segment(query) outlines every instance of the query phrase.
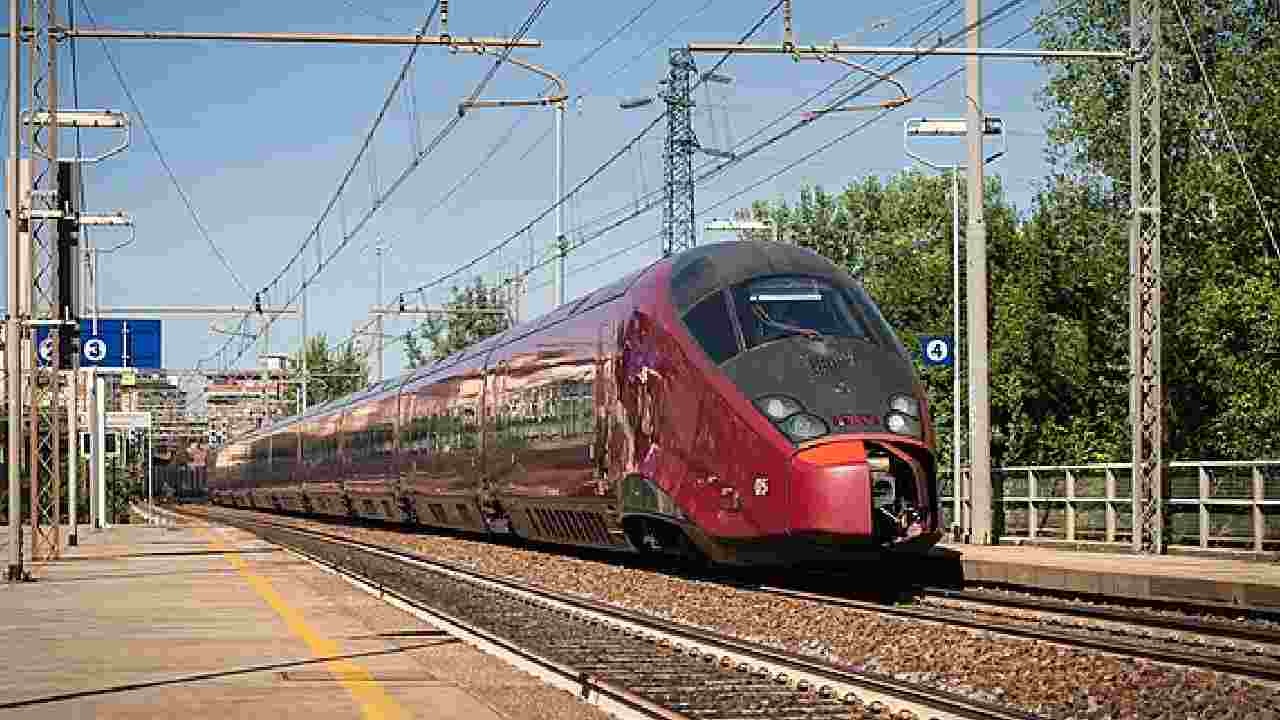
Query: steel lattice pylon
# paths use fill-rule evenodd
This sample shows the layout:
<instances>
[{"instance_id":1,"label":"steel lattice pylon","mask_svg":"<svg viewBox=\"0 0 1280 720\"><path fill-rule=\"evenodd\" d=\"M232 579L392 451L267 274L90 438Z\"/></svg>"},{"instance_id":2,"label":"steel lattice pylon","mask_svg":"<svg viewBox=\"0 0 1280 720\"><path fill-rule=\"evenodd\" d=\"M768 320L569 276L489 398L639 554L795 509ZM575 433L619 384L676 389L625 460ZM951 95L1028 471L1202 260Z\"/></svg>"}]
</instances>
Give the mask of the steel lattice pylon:
<instances>
[{"instance_id":1,"label":"steel lattice pylon","mask_svg":"<svg viewBox=\"0 0 1280 720\"><path fill-rule=\"evenodd\" d=\"M1164 476L1162 458L1164 427L1164 404L1161 365L1161 179L1161 71L1160 60L1161 26L1160 0L1131 0L1131 49L1137 59L1131 75L1131 193L1130 266L1131 417L1133 424L1133 545L1135 552L1162 553L1164 547L1162 501Z\"/></svg>"},{"instance_id":2,"label":"steel lattice pylon","mask_svg":"<svg viewBox=\"0 0 1280 720\"><path fill-rule=\"evenodd\" d=\"M694 193L693 156L699 146L693 128L692 79L696 69L692 53L686 48L670 49L669 71L661 97L666 104L668 125L664 158L665 177L664 181L665 199L663 221L664 257L693 247L696 243L696 231L694 223Z\"/></svg>"},{"instance_id":3,"label":"steel lattice pylon","mask_svg":"<svg viewBox=\"0 0 1280 720\"><path fill-rule=\"evenodd\" d=\"M27 133L32 162L28 233L32 249L32 319L38 322L63 321L58 282L58 220L48 217L44 212L66 210L59 205L57 159L57 13L55 0L29 0L28 24L32 30L28 43L30 82L29 108L33 111ZM61 552L60 486L62 458L60 436L59 345L62 333L57 325L50 325L51 346L48 367L40 368L34 357L30 398L30 479L32 542L31 555L33 560L58 558ZM47 122L35 122L35 112L47 111Z\"/></svg>"}]
</instances>

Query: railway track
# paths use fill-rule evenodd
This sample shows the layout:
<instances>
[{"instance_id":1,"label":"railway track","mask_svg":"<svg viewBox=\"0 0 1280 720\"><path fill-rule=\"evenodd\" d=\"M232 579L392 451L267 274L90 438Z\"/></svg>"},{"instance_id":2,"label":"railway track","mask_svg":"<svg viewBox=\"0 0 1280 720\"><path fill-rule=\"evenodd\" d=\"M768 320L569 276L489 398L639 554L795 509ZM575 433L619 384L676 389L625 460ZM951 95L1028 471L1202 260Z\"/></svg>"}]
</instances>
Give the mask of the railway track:
<instances>
[{"instance_id":1,"label":"railway track","mask_svg":"<svg viewBox=\"0 0 1280 720\"><path fill-rule=\"evenodd\" d=\"M692 718L711 720L770 718L817 720L829 718L983 718L1033 720L1039 716L879 675L849 670L826 662L514 581L397 550L295 525L210 511L197 516L246 530L299 553L379 593L398 605L449 627L525 666L532 666L585 699L606 705L631 717Z\"/></svg>"},{"instance_id":2,"label":"railway track","mask_svg":"<svg viewBox=\"0 0 1280 720\"><path fill-rule=\"evenodd\" d=\"M1139 624L1148 627L1280 646L1280 629L1235 623L1228 620L1207 619L1204 615L1220 616L1230 611L1217 605L1198 606L1182 603L1178 605L1179 611L1191 617L1164 616L1145 609L1122 610L1116 607L1103 607L1036 595L1029 596L979 590L960 590L926 587L919 592L922 597L952 599L994 606L1047 612L1089 619ZM1267 612L1260 617L1271 620L1275 618L1275 613ZM1259 615L1254 610L1245 615Z\"/></svg>"},{"instance_id":3,"label":"railway track","mask_svg":"<svg viewBox=\"0 0 1280 720\"><path fill-rule=\"evenodd\" d=\"M930 590L923 593L925 597L957 599L977 605L987 604L988 610L977 607L904 606L853 599L831 594L760 584L740 586L771 595L795 598L886 615L933 622L1087 649L1233 674L1257 680L1280 681L1280 633L1270 629L1233 628L1186 618L1155 618L1149 615L1102 608L1066 610L1062 602L1015 599L1007 603L997 599L980 598L971 592ZM1232 648L1204 641L1205 636L1249 641L1244 647ZM998 611L1007 608L1045 613L1036 618L1016 618ZM1060 619L1066 614L1107 621L1095 626ZM1153 629L1187 633L1190 637L1159 636L1152 633Z\"/></svg>"}]
</instances>

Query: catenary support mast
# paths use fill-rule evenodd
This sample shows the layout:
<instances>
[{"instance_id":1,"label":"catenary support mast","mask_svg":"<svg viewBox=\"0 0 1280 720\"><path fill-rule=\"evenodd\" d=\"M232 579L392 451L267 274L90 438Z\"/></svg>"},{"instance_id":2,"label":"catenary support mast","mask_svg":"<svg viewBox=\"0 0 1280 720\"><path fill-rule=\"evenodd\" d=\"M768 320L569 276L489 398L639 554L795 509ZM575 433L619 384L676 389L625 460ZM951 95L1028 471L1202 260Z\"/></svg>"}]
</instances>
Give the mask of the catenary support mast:
<instances>
[{"instance_id":1,"label":"catenary support mast","mask_svg":"<svg viewBox=\"0 0 1280 720\"><path fill-rule=\"evenodd\" d=\"M1131 51L1137 59L1130 76L1131 130L1130 306L1132 457L1133 518L1133 550L1145 553L1162 553L1164 545L1162 504L1164 478L1162 456L1164 429L1164 403L1161 364L1161 176L1161 131L1160 0L1130 0Z\"/></svg>"},{"instance_id":2,"label":"catenary support mast","mask_svg":"<svg viewBox=\"0 0 1280 720\"><path fill-rule=\"evenodd\" d=\"M52 216L58 212L59 180L57 160L58 144L57 35L58 25L56 0L30 0L28 23L33 29L28 45L31 107L45 113L46 122L30 121L28 132L32 161L28 232L32 248L33 324L48 327L51 343L47 350L47 364L43 367L33 360L30 413L30 448L31 556L33 560L55 559L61 555L60 488L61 484L60 389L61 344L69 340L66 321L59 299L58 219Z\"/></svg>"},{"instance_id":3,"label":"catenary support mast","mask_svg":"<svg viewBox=\"0 0 1280 720\"><path fill-rule=\"evenodd\" d=\"M21 50L21 0L9 0L8 85L9 89L7 127L8 149L7 174L7 206L9 210L7 228L7 286L6 299L8 310L5 319L5 353L7 416L8 528L9 552L6 577L12 582L23 578L23 563L20 477L22 460L20 424L22 419L21 335L23 331L21 323L20 276L17 259L19 255L19 211L23 195L20 185L20 95L22 91L20 58Z\"/></svg>"}]
</instances>

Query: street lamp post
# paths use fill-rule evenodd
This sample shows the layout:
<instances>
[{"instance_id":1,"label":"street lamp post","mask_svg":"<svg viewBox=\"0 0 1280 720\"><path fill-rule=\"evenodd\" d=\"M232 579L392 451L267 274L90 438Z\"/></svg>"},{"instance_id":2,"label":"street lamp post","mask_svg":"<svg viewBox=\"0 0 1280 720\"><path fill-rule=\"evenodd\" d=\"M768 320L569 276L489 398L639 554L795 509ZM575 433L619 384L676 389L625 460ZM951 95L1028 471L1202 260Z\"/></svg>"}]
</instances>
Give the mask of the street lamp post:
<instances>
[{"instance_id":1,"label":"street lamp post","mask_svg":"<svg viewBox=\"0 0 1280 720\"><path fill-rule=\"evenodd\" d=\"M556 86L554 93L530 99L468 100L460 104L458 110L460 116L472 108L487 108L552 106L554 114L555 156L554 177L556 210L555 225L555 251L557 259L554 277L556 305L562 305L565 301L565 281L568 244L565 234L564 222L566 197L564 192L565 178L565 102L568 98L567 86L561 77L539 66L508 54L503 56L508 63L541 76ZM474 50L477 54L496 55L498 51L482 47Z\"/></svg>"},{"instance_id":2,"label":"street lamp post","mask_svg":"<svg viewBox=\"0 0 1280 720\"><path fill-rule=\"evenodd\" d=\"M913 118L904 123L904 152L910 157L934 169L951 172L952 217L952 257L953 325L952 355L953 379L953 446L952 491L953 505L952 526L953 538L958 539L967 523L962 522L963 511L961 473L962 461L961 444L962 440L960 358L961 321L960 316L960 231L959 172L965 167L960 164L942 165L934 163L911 150L908 137L963 137L967 135L967 120L948 120ZM984 163L990 163L1005 153L1005 137L1002 120L995 117L987 117L983 131L985 135L1000 136L1002 143L1000 151L984 159Z\"/></svg>"}]
</instances>

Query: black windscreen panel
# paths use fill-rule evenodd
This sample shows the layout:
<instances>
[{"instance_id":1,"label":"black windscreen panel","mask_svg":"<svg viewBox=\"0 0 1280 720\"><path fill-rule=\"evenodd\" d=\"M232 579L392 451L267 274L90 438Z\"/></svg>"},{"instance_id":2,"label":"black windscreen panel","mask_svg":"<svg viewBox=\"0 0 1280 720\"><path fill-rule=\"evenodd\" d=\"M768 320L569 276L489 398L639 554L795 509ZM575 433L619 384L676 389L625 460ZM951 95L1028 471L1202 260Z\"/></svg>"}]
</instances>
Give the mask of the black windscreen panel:
<instances>
[{"instance_id":1,"label":"black windscreen panel","mask_svg":"<svg viewBox=\"0 0 1280 720\"><path fill-rule=\"evenodd\" d=\"M694 306L683 318L691 333L714 363L718 365L733 357L740 351L722 291L708 296Z\"/></svg>"}]
</instances>

